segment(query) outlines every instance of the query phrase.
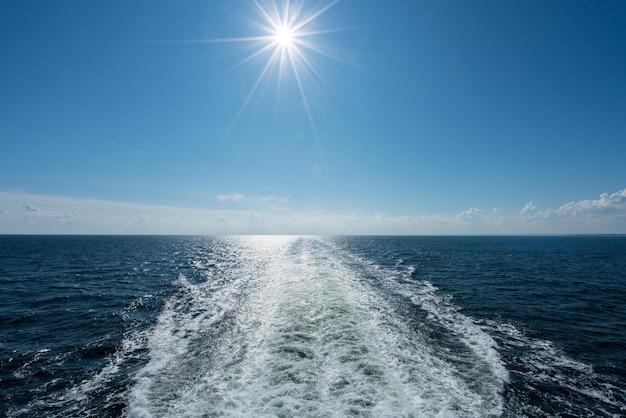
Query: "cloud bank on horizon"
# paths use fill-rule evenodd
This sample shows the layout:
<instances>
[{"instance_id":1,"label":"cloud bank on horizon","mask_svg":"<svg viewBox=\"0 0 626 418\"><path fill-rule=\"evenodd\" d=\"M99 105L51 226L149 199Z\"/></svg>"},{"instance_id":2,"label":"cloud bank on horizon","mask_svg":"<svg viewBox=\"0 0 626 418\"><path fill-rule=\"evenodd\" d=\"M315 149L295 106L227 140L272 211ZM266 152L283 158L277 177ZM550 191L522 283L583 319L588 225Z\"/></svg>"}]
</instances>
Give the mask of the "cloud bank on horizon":
<instances>
[{"instance_id":1,"label":"cloud bank on horizon","mask_svg":"<svg viewBox=\"0 0 626 418\"><path fill-rule=\"evenodd\" d=\"M557 208L541 208L531 201L517 212L505 213L500 209L470 208L457 214L408 214L400 216L390 216L383 213L334 213L322 211L294 211L287 208L292 197L273 196L248 196L238 193L219 195L215 197L218 204L235 204L234 208L196 209L68 197L0 191L0 234L187 234L210 235L245 234L364 235L393 234L411 235L490 234L626 234L626 188L613 193L603 193L596 199L570 201Z\"/></svg>"}]
</instances>

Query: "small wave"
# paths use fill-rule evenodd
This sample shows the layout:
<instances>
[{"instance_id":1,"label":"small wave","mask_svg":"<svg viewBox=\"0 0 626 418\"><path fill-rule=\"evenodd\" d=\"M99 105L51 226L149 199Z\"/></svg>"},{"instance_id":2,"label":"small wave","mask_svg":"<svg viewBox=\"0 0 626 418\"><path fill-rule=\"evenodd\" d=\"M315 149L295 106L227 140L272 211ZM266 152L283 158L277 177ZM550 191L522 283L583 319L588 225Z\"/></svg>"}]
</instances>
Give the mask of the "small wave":
<instances>
[{"instance_id":1,"label":"small wave","mask_svg":"<svg viewBox=\"0 0 626 418\"><path fill-rule=\"evenodd\" d=\"M148 330L137 330L131 326L129 331L124 335L115 348L110 345L112 341L111 336L105 336L69 351L57 353L47 348L37 350L31 361L24 364L20 371L32 373L33 366L42 361L41 357L50 353L51 357L46 359L46 365L40 367L53 367L58 370L72 358L72 362L97 360L103 357L106 359L103 367L91 373L86 377L75 382L68 381L68 377L59 377L46 382L41 389L34 389L31 394L32 400L19 408L12 408L7 411L7 416L12 418L36 416L58 417L75 416L93 416L105 414L107 410L118 411L112 415L121 413L126 397L125 389L119 385L129 381L129 363L140 361L144 358L148 339ZM134 310L143 303L143 299L152 297L152 295L146 295L135 300L128 305L126 310ZM112 348L112 354L106 354Z\"/></svg>"},{"instance_id":2,"label":"small wave","mask_svg":"<svg viewBox=\"0 0 626 418\"><path fill-rule=\"evenodd\" d=\"M417 274L417 269L413 266L412 265L407 268L407 276L410 278L412 278L416 276Z\"/></svg>"},{"instance_id":3,"label":"small wave","mask_svg":"<svg viewBox=\"0 0 626 418\"><path fill-rule=\"evenodd\" d=\"M583 415L606 416L620 416L626 413L626 391L617 380L596 373L591 365L572 358L550 341L529 337L512 324L488 320L484 320L484 325L498 340L502 350L507 353L505 361L512 374L525 385L538 393L542 394L544 406L535 406L527 412L531 416L538 416L537 409L542 410L541 414L548 414L555 410L575 416Z\"/></svg>"}]
</instances>

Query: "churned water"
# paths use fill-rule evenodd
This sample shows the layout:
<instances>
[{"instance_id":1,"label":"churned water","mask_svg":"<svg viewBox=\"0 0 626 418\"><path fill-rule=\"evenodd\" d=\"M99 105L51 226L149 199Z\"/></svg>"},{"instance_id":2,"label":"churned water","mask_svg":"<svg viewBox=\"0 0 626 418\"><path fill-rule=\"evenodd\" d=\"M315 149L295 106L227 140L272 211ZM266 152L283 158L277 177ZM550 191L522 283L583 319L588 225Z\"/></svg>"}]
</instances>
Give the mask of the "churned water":
<instances>
[{"instance_id":1,"label":"churned water","mask_svg":"<svg viewBox=\"0 0 626 418\"><path fill-rule=\"evenodd\" d=\"M316 237L276 236L224 237L2 236L0 242L0 415L14 417L128 416L133 417L521 417L624 416L626 411L626 236L563 237Z\"/></svg>"}]
</instances>

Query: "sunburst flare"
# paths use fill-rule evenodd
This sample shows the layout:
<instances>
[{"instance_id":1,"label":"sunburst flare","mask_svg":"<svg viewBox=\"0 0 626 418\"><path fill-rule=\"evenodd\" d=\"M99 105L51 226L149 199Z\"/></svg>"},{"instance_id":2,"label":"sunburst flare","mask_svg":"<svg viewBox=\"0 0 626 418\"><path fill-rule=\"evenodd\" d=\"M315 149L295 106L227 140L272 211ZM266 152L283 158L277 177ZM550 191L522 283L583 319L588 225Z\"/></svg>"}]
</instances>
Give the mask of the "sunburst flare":
<instances>
[{"instance_id":1,"label":"sunburst flare","mask_svg":"<svg viewBox=\"0 0 626 418\"><path fill-rule=\"evenodd\" d=\"M260 29L260 35L252 36L211 40L207 42L234 42L251 43L259 46L254 51L236 64L233 69L251 61L268 57L266 61L239 109L232 123L235 124L264 80L273 75L277 75L277 85L279 89L284 82L284 78L289 72L293 76L322 159L324 159L317 132L311 111L310 101L307 96L304 84L305 78L328 85L322 76L315 67L311 55L317 54L336 59L329 51L315 42L314 37L334 31L338 29L314 29L313 24L318 18L338 3L341 0L334 0L326 3L314 10L304 10L304 0L297 2L289 0L252 0L259 15L258 20L253 21L254 25Z\"/></svg>"}]
</instances>

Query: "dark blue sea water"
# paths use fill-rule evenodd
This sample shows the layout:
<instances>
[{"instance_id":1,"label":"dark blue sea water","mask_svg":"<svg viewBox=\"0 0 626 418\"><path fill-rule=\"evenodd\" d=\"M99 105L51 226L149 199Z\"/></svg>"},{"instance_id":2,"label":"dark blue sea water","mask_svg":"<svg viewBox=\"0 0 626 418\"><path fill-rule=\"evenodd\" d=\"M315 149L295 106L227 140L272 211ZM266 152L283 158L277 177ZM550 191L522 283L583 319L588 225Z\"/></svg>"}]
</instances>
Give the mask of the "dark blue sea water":
<instances>
[{"instance_id":1,"label":"dark blue sea water","mask_svg":"<svg viewBox=\"0 0 626 418\"><path fill-rule=\"evenodd\" d=\"M216 417L543 417L626 416L626 236L530 237L276 237L0 236L0 416L17 417Z\"/></svg>"}]
</instances>

